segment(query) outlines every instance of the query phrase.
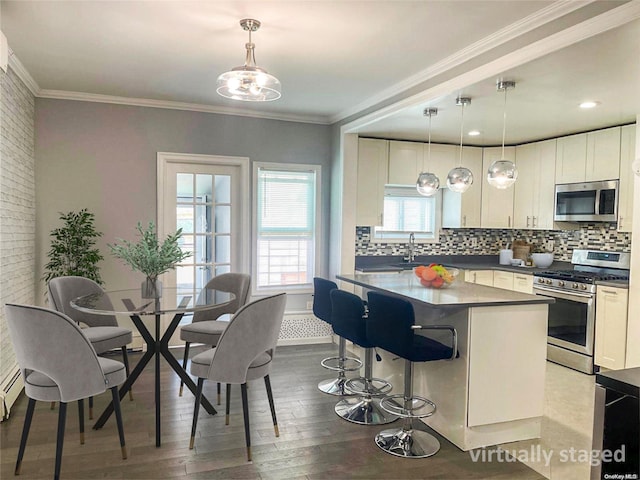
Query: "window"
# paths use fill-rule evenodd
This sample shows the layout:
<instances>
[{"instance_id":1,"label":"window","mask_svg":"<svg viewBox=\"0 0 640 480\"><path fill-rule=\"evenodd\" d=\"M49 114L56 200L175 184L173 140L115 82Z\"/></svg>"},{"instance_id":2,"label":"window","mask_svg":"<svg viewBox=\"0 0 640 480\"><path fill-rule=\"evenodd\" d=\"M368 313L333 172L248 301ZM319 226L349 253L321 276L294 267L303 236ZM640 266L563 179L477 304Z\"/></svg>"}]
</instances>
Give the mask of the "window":
<instances>
[{"instance_id":1,"label":"window","mask_svg":"<svg viewBox=\"0 0 640 480\"><path fill-rule=\"evenodd\" d=\"M287 287L294 288L311 288L315 271L317 244L319 236L319 202L320 166L257 163L254 168L255 198L254 230L256 234L254 262L254 280L256 290Z\"/></svg>"},{"instance_id":2,"label":"window","mask_svg":"<svg viewBox=\"0 0 640 480\"><path fill-rule=\"evenodd\" d=\"M437 241L438 237L437 233L440 226L440 218L439 211L441 195L440 191L433 197L426 197L419 194L413 186L398 186L386 185L384 195L384 205L383 226L374 228L374 239L381 241L401 241L406 242L409 234L414 233L416 238L427 242L432 241Z\"/></svg>"}]
</instances>

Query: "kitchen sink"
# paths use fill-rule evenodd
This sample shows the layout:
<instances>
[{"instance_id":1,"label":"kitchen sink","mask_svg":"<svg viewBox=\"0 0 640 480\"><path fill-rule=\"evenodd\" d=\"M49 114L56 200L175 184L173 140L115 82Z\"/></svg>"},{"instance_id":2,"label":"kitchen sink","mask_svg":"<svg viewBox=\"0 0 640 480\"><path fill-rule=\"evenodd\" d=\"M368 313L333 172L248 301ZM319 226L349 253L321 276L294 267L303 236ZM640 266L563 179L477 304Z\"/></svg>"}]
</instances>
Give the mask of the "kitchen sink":
<instances>
[{"instance_id":1,"label":"kitchen sink","mask_svg":"<svg viewBox=\"0 0 640 480\"><path fill-rule=\"evenodd\" d=\"M409 270L421 265L425 264L421 262L403 262L401 263L392 264L389 266L393 267L398 268L405 270Z\"/></svg>"}]
</instances>

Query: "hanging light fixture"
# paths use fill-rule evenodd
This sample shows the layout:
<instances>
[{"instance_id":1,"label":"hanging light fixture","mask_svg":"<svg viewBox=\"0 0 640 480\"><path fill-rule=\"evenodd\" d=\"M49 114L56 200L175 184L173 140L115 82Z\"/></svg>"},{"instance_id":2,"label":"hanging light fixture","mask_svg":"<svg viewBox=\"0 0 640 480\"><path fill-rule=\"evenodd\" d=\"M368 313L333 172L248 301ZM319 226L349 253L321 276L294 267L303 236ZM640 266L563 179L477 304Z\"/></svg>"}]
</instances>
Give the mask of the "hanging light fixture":
<instances>
[{"instance_id":1,"label":"hanging light fixture","mask_svg":"<svg viewBox=\"0 0 640 480\"><path fill-rule=\"evenodd\" d=\"M502 150L501 159L492 163L489 168L487 174L487 180L490 185L500 189L506 189L513 185L517 179L518 173L516 166L513 162L505 158L505 144L506 122L506 112L507 90L511 88L515 88L515 81L498 81L497 86L498 91L504 90L503 134L502 137Z\"/></svg>"},{"instance_id":2,"label":"hanging light fixture","mask_svg":"<svg viewBox=\"0 0 640 480\"><path fill-rule=\"evenodd\" d=\"M278 79L256 65L254 51L255 45L251 40L251 34L259 29L261 24L258 20L250 19L242 19L240 24L244 30L249 32L249 42L245 44L246 52L246 58L243 66L236 67L229 71L220 75L217 80L217 93L224 97L236 100L247 101L271 101L276 100L281 97L281 85Z\"/></svg>"},{"instance_id":3,"label":"hanging light fixture","mask_svg":"<svg viewBox=\"0 0 640 480\"><path fill-rule=\"evenodd\" d=\"M465 193L473 183L473 173L467 168L462 166L463 150L463 142L464 110L465 106L471 103L471 97L458 97L455 104L462 107L460 134L460 143L459 166L450 171L447 177L447 187L452 191L458 193Z\"/></svg>"},{"instance_id":4,"label":"hanging light fixture","mask_svg":"<svg viewBox=\"0 0 640 480\"><path fill-rule=\"evenodd\" d=\"M430 197L436 194L440 185L440 180L434 173L428 172L421 172L417 180L416 185L417 191L424 196ZM427 108L423 111L423 115L429 117L428 140L428 159L427 164L430 165L431 155L431 121L432 117L437 115L438 109L436 108Z\"/></svg>"}]
</instances>

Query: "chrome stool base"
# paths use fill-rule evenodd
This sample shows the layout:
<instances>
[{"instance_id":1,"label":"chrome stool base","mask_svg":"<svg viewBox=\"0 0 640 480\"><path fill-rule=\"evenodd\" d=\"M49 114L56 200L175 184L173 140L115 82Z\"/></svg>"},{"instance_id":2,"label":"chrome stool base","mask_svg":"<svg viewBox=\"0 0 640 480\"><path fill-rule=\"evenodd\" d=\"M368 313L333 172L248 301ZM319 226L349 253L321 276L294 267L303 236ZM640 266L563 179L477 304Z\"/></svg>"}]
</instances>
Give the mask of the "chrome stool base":
<instances>
[{"instance_id":1,"label":"chrome stool base","mask_svg":"<svg viewBox=\"0 0 640 480\"><path fill-rule=\"evenodd\" d=\"M330 370L342 372L349 371L358 371L363 365L362 361L357 358L351 357L329 357L321 360L321 365L325 368Z\"/></svg>"},{"instance_id":2,"label":"chrome stool base","mask_svg":"<svg viewBox=\"0 0 640 480\"><path fill-rule=\"evenodd\" d=\"M390 454L405 458L425 458L436 454L440 448L440 443L434 436L424 431L412 429L408 430L401 428L384 430L376 435L375 441L379 448Z\"/></svg>"},{"instance_id":3,"label":"chrome stool base","mask_svg":"<svg viewBox=\"0 0 640 480\"><path fill-rule=\"evenodd\" d=\"M338 396L350 396L355 395L344 386L348 380L348 379L344 377L336 377L338 378L327 379L322 381L318 383L318 389L324 393L331 395Z\"/></svg>"},{"instance_id":4,"label":"chrome stool base","mask_svg":"<svg viewBox=\"0 0 640 480\"><path fill-rule=\"evenodd\" d=\"M365 397L345 398L337 403L334 409L337 415L346 420L353 423L365 425L380 425L393 422L399 418L390 414L380 407L379 403L373 397L369 396Z\"/></svg>"}]
</instances>

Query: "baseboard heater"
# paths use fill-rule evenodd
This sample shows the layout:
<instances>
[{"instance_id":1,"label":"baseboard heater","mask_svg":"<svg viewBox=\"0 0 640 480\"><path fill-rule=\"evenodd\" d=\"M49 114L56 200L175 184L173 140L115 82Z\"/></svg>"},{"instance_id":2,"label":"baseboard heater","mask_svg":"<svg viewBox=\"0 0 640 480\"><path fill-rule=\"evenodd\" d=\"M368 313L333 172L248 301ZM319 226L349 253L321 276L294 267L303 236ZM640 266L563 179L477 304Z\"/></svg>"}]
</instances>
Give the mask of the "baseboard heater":
<instances>
[{"instance_id":1,"label":"baseboard heater","mask_svg":"<svg viewBox=\"0 0 640 480\"><path fill-rule=\"evenodd\" d=\"M24 388L23 380L18 366L16 365L10 374L6 378L2 385L0 392L0 421L3 421L9 418L10 409Z\"/></svg>"}]
</instances>

